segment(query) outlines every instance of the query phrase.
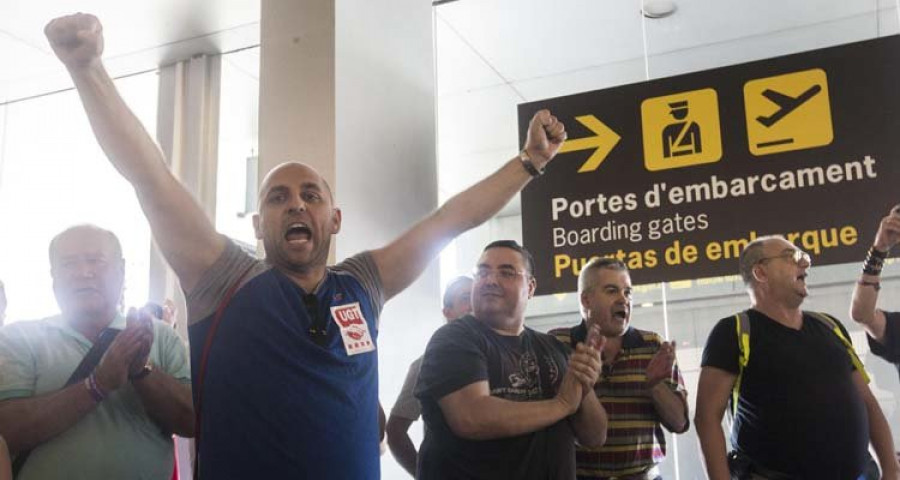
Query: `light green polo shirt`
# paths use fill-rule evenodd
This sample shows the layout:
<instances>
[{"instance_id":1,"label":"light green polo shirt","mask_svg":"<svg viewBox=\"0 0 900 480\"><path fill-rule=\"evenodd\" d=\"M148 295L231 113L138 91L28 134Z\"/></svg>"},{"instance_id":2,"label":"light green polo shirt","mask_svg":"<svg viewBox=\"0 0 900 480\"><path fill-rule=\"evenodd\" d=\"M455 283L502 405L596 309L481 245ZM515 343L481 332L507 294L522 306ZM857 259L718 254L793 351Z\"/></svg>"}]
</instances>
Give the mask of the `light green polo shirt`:
<instances>
[{"instance_id":1,"label":"light green polo shirt","mask_svg":"<svg viewBox=\"0 0 900 480\"><path fill-rule=\"evenodd\" d=\"M171 435L164 432L149 418L136 391L127 383L71 428L34 449L17 480L28 480L169 479L173 469L173 443ZM36 396L60 390L93 344L65 323L59 316L34 321L13 323L0 329L0 400ZM190 368L185 345L172 328L159 321L154 321L154 341L149 357L155 366L185 384L190 384ZM114 328L125 329L125 319L120 315L110 324Z\"/></svg>"}]
</instances>

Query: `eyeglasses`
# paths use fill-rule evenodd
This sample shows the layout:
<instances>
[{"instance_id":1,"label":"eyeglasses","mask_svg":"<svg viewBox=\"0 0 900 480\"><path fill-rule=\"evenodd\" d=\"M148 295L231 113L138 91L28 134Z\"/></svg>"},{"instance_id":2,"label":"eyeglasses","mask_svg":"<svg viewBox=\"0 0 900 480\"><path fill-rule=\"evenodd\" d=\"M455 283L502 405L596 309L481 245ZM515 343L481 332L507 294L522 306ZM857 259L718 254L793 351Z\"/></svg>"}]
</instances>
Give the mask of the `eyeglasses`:
<instances>
[{"instance_id":1,"label":"eyeglasses","mask_svg":"<svg viewBox=\"0 0 900 480\"><path fill-rule=\"evenodd\" d=\"M760 263L777 258L783 258L792 261L795 265L800 265L802 261L811 266L811 258L809 254L799 249L796 249L784 252L778 255L760 258L756 263Z\"/></svg>"},{"instance_id":2,"label":"eyeglasses","mask_svg":"<svg viewBox=\"0 0 900 480\"><path fill-rule=\"evenodd\" d=\"M499 280L505 282L510 282L514 280L518 277L526 277L528 276L527 272L503 268L495 270L484 268L482 269L477 269L473 274L476 280L482 281L486 280L492 276L494 276Z\"/></svg>"}]
</instances>

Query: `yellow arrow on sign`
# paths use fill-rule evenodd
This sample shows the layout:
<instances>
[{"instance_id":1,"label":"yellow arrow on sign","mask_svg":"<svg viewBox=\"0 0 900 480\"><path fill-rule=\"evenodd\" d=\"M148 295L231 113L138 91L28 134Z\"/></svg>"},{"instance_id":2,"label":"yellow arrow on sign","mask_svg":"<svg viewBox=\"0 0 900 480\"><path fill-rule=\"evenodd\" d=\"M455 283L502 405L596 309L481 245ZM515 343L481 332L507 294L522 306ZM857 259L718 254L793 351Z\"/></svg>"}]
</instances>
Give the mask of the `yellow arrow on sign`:
<instances>
[{"instance_id":1,"label":"yellow arrow on sign","mask_svg":"<svg viewBox=\"0 0 900 480\"><path fill-rule=\"evenodd\" d=\"M579 173L590 172L597 169L621 139L619 135L602 122L592 115L577 116L575 119L591 131L597 135L594 136L568 140L561 146L559 153L564 153L584 150L595 148L596 150L578 170Z\"/></svg>"}]
</instances>

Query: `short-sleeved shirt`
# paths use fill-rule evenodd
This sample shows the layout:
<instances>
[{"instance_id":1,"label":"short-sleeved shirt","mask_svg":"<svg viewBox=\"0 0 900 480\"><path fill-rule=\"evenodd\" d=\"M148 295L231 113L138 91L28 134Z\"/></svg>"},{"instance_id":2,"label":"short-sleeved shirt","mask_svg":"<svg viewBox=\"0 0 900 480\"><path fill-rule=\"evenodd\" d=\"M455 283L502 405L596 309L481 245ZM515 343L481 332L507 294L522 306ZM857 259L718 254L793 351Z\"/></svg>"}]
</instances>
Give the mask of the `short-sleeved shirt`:
<instances>
[{"instance_id":1,"label":"short-sleeved shirt","mask_svg":"<svg viewBox=\"0 0 900 480\"><path fill-rule=\"evenodd\" d=\"M732 444L734 448L765 468L800 478L831 479L856 479L864 470L869 439L868 419L864 402L852 379L855 367L844 345L833 331L821 321L804 312L802 327L798 330L787 327L751 308L748 312L750 324L750 358L742 376L739 398L732 429ZM702 367L714 367L736 375L739 371L739 353L735 316L721 319L711 332L703 353ZM849 339L843 326L837 323Z\"/></svg>"},{"instance_id":2,"label":"short-sleeved shirt","mask_svg":"<svg viewBox=\"0 0 900 480\"><path fill-rule=\"evenodd\" d=\"M426 428L417 466L418 479L517 479L574 479L574 431L568 420L564 419L546 428L527 434L491 440L471 440L459 437L449 427L438 403L441 398L473 383L487 381L492 396L518 402L546 400L554 397L567 368L569 349L551 336L527 328L518 336L504 336L495 332L482 322L469 315L441 327L434 335L427 346L415 392L422 404L422 413Z\"/></svg>"},{"instance_id":3,"label":"short-sleeved shirt","mask_svg":"<svg viewBox=\"0 0 900 480\"><path fill-rule=\"evenodd\" d=\"M621 348L615 359L604 363L600 377L594 389L608 416L607 440L602 447L592 448L576 447L577 474L579 479L602 478L633 474L647 471L664 460L666 452L665 436L662 427L662 420L656 410L651 396L646 387L646 371L651 359L659 351L662 341L658 334L629 327L623 335ZM550 334L571 347L585 341L587 334L587 325L583 322L575 327L552 330ZM676 363L671 377L663 381L666 386L679 395L686 396L684 381Z\"/></svg>"},{"instance_id":4,"label":"short-sleeved shirt","mask_svg":"<svg viewBox=\"0 0 900 480\"><path fill-rule=\"evenodd\" d=\"M867 335L868 343L872 353L892 363L898 368L898 372L900 372L900 312L884 312L886 319L884 342L880 342Z\"/></svg>"},{"instance_id":5,"label":"short-sleeved shirt","mask_svg":"<svg viewBox=\"0 0 900 480\"><path fill-rule=\"evenodd\" d=\"M16 480L80 479L91 480L102 478L141 479L168 479L171 475L174 459L171 432L164 432L148 416L137 392L127 383L66 431L36 447ZM92 346L92 342L66 324L61 316L38 320L14 323L0 329L0 400L23 398L47 394L61 389ZM154 341L148 358L158 368L185 384L190 383L190 368L184 343L170 327L159 321L154 321ZM124 329L125 319L118 315L109 327Z\"/></svg>"},{"instance_id":6,"label":"short-sleeved shirt","mask_svg":"<svg viewBox=\"0 0 900 480\"><path fill-rule=\"evenodd\" d=\"M413 421L417 421L421 414L421 404L415 396L414 391L417 382L423 358L424 357L420 357L411 363L408 372L397 399L391 411L391 415Z\"/></svg>"},{"instance_id":7,"label":"short-sleeved shirt","mask_svg":"<svg viewBox=\"0 0 900 480\"><path fill-rule=\"evenodd\" d=\"M380 477L377 384L377 321L383 302L380 280L372 256L365 252L330 268L314 292L306 292L282 272L244 252L229 240L225 251L187 296L190 321L191 356L196 369L215 311L229 289L240 280L240 286L226 307L208 355L203 388L199 461L201 478L228 479L270 478L336 478L371 479ZM315 322L324 322L325 337L319 344L309 331ZM341 328L360 338L352 342L353 349L347 350ZM195 406L199 389L195 370ZM369 341L366 349L355 348Z\"/></svg>"}]
</instances>

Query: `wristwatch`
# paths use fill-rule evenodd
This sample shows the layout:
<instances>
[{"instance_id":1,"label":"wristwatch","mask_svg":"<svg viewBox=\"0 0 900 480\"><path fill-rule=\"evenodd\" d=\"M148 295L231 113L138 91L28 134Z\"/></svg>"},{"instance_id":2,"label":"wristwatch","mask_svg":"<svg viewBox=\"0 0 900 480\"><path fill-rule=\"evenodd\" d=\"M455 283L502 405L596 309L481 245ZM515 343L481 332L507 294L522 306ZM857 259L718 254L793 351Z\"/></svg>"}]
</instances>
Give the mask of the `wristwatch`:
<instances>
[{"instance_id":1,"label":"wristwatch","mask_svg":"<svg viewBox=\"0 0 900 480\"><path fill-rule=\"evenodd\" d=\"M541 175L544 173L544 169L538 169L534 164L527 151L523 149L519 154L519 158L524 168L532 177L536 177Z\"/></svg>"},{"instance_id":2,"label":"wristwatch","mask_svg":"<svg viewBox=\"0 0 900 480\"><path fill-rule=\"evenodd\" d=\"M137 373L133 374L129 374L128 379L133 382L138 381L148 376L153 370L153 365L149 362L143 366Z\"/></svg>"}]
</instances>

